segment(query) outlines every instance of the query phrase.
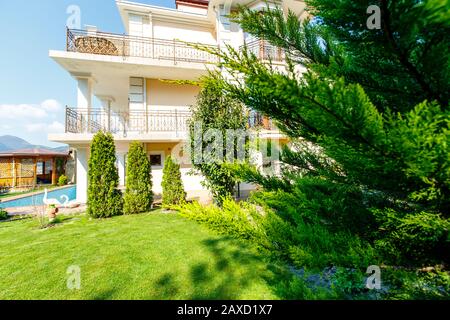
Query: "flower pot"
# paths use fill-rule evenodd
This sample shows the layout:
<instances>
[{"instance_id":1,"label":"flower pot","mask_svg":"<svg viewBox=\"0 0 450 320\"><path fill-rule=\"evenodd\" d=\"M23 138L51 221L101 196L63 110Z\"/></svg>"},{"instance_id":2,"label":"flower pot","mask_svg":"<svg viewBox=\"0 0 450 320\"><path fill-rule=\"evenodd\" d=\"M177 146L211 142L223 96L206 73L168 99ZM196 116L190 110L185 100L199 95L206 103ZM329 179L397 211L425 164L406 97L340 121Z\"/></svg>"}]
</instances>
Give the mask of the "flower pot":
<instances>
[{"instance_id":1,"label":"flower pot","mask_svg":"<svg viewBox=\"0 0 450 320\"><path fill-rule=\"evenodd\" d=\"M55 219L58 212L59 211L58 208L47 208L47 214L50 221L51 222Z\"/></svg>"}]
</instances>

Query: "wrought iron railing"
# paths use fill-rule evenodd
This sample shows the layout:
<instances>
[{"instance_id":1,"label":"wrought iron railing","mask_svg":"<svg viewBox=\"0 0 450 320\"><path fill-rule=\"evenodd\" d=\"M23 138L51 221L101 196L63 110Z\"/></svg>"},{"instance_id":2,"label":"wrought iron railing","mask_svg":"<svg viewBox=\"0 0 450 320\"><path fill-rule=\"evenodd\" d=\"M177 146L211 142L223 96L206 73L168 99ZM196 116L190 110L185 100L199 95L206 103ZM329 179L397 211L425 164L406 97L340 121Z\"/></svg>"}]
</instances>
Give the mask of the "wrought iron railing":
<instances>
[{"instance_id":1,"label":"wrought iron railing","mask_svg":"<svg viewBox=\"0 0 450 320\"><path fill-rule=\"evenodd\" d=\"M190 118L190 112L177 110L169 111L151 111L147 112L143 111L117 112L109 112L99 109L74 109L66 107L66 133L94 133L101 131L126 134L127 133L139 133L141 134L153 132L175 132L180 133L187 132L188 126L188 121Z\"/></svg>"},{"instance_id":2,"label":"wrought iron railing","mask_svg":"<svg viewBox=\"0 0 450 320\"><path fill-rule=\"evenodd\" d=\"M148 112L142 111L118 112L108 112L102 109L75 109L66 107L66 122L65 129L66 133L71 133L78 134L85 133L94 134L99 131L110 132L114 134L120 134L135 133L142 134L154 132L174 132L177 134L187 133L189 128L189 121L191 117L191 113L187 111L177 110L170 111L164 110L165 111L153 110ZM278 130L271 120L257 113L253 112L248 116L248 128L268 130Z\"/></svg>"},{"instance_id":3,"label":"wrought iron railing","mask_svg":"<svg viewBox=\"0 0 450 320\"><path fill-rule=\"evenodd\" d=\"M276 130L277 131L278 129L273 121L267 117L265 117L259 113L255 112L251 112L249 116L248 117L248 128L258 129L274 131Z\"/></svg>"},{"instance_id":4,"label":"wrought iron railing","mask_svg":"<svg viewBox=\"0 0 450 320\"><path fill-rule=\"evenodd\" d=\"M285 54L284 50L278 47L271 45L268 41L264 40L256 40L251 42L246 43L247 50L252 53L256 55L260 60L269 60L277 62L285 62Z\"/></svg>"},{"instance_id":5,"label":"wrought iron railing","mask_svg":"<svg viewBox=\"0 0 450 320\"><path fill-rule=\"evenodd\" d=\"M150 58L161 60L169 60L175 63L180 62L209 63L213 64L219 61L217 56L205 51L197 49L193 47L194 43L187 43L177 40L170 40L117 34L94 31L67 29L66 51L71 52L86 53L102 55ZM202 44L203 47L218 48L215 46Z\"/></svg>"}]
</instances>

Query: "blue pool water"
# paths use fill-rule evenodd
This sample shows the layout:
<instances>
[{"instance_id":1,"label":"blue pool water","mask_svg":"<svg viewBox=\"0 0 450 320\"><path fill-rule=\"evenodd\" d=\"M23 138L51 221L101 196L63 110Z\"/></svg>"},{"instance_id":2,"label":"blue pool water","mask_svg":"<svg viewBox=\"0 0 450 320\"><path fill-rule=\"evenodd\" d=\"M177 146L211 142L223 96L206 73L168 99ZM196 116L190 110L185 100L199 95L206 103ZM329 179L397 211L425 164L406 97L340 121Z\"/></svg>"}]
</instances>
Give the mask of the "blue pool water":
<instances>
[{"instance_id":1,"label":"blue pool water","mask_svg":"<svg viewBox=\"0 0 450 320\"><path fill-rule=\"evenodd\" d=\"M22 198L16 200L4 201L0 202L0 207L4 208L25 207L35 205L43 205L44 192L31 196L26 196ZM76 186L71 186L71 187L50 191L48 193L48 199L56 199L62 203L66 200L60 198L63 194L69 197L69 201L76 200Z\"/></svg>"}]
</instances>

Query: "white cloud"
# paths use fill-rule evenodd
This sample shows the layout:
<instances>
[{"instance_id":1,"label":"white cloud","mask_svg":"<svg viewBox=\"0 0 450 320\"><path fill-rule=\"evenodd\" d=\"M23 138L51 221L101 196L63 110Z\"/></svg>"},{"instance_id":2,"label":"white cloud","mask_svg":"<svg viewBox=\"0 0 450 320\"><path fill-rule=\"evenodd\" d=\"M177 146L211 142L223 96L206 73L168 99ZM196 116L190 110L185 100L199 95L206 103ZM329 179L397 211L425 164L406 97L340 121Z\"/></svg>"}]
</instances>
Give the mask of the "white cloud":
<instances>
[{"instance_id":1,"label":"white cloud","mask_svg":"<svg viewBox=\"0 0 450 320\"><path fill-rule=\"evenodd\" d=\"M60 110L61 106L59 102L53 99L48 99L39 104L0 104L0 118L4 118L18 120L20 121L21 118L34 118L41 119L47 117L52 116Z\"/></svg>"},{"instance_id":2,"label":"white cloud","mask_svg":"<svg viewBox=\"0 0 450 320\"><path fill-rule=\"evenodd\" d=\"M44 123L28 123L23 126L26 128L27 132L34 133L36 133L44 131L46 127L46 124Z\"/></svg>"},{"instance_id":3,"label":"white cloud","mask_svg":"<svg viewBox=\"0 0 450 320\"><path fill-rule=\"evenodd\" d=\"M53 99L47 99L41 103L41 107L45 110L51 112L55 112L60 110L61 108L61 106L59 102Z\"/></svg>"},{"instance_id":4,"label":"white cloud","mask_svg":"<svg viewBox=\"0 0 450 320\"><path fill-rule=\"evenodd\" d=\"M27 132L34 133L40 133L38 132L47 133L62 133L66 130L65 129L64 125L60 122L56 121L51 122L53 123L42 123L44 122L36 123L31 123L25 124L25 129L26 127Z\"/></svg>"},{"instance_id":5,"label":"white cloud","mask_svg":"<svg viewBox=\"0 0 450 320\"><path fill-rule=\"evenodd\" d=\"M14 135L23 138L29 142L34 144L51 145L52 143L48 141L48 133L64 133L64 113L60 103L56 100L52 99L48 99L39 104L0 104L0 135Z\"/></svg>"},{"instance_id":6,"label":"white cloud","mask_svg":"<svg viewBox=\"0 0 450 320\"><path fill-rule=\"evenodd\" d=\"M47 132L50 133L64 133L65 131L65 126L61 122L55 121L47 127Z\"/></svg>"},{"instance_id":7,"label":"white cloud","mask_svg":"<svg viewBox=\"0 0 450 320\"><path fill-rule=\"evenodd\" d=\"M0 118L9 119L19 120L22 118L37 118L39 119L44 118L48 115L46 111L40 106L25 104L14 105L8 104L2 104L0 107Z\"/></svg>"}]
</instances>

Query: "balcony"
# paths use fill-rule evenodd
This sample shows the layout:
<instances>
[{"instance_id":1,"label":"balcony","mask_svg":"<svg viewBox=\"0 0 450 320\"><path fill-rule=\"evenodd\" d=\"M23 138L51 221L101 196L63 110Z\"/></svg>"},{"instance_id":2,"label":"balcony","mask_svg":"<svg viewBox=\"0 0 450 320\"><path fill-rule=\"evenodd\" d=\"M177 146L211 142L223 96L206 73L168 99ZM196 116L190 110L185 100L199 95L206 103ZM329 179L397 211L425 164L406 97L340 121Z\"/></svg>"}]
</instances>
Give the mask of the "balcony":
<instances>
[{"instance_id":1,"label":"balcony","mask_svg":"<svg viewBox=\"0 0 450 320\"><path fill-rule=\"evenodd\" d=\"M66 133L70 133L81 134L81 133L94 134L99 131L110 132L114 134L122 134L126 136L129 133L134 133L143 134L155 132L171 132L180 133L187 132L190 116L189 112L175 110L173 111L163 111L156 110L147 112L143 111L119 112L109 112L98 109L74 109L66 107Z\"/></svg>"},{"instance_id":2,"label":"balcony","mask_svg":"<svg viewBox=\"0 0 450 320\"><path fill-rule=\"evenodd\" d=\"M186 135L189 127L188 123L191 117L191 112L176 110L171 111L153 110L148 112L142 111L120 112L109 112L99 109L75 109L66 107L66 113L65 132L75 134L94 134L100 131L109 132L126 136L130 133L137 134L145 134L163 132L172 132L176 134ZM256 113L252 113L248 117L247 125L249 129L260 129L270 131L276 131L278 130L271 120Z\"/></svg>"},{"instance_id":3,"label":"balcony","mask_svg":"<svg viewBox=\"0 0 450 320\"><path fill-rule=\"evenodd\" d=\"M208 64L214 64L218 62L217 56L201 50L192 47L193 43L187 43L177 40L169 40L116 34L94 31L88 31L71 29L67 29L66 46L67 52L72 52L111 56L149 58L153 59L170 61L176 64L179 62L186 62ZM217 48L216 46L206 45L202 44L202 46Z\"/></svg>"},{"instance_id":4,"label":"balcony","mask_svg":"<svg viewBox=\"0 0 450 320\"><path fill-rule=\"evenodd\" d=\"M269 61L270 60L274 62L285 62L285 54L284 50L278 47L271 45L268 41L264 40L256 40L246 44L248 52L252 53L261 60Z\"/></svg>"}]
</instances>

